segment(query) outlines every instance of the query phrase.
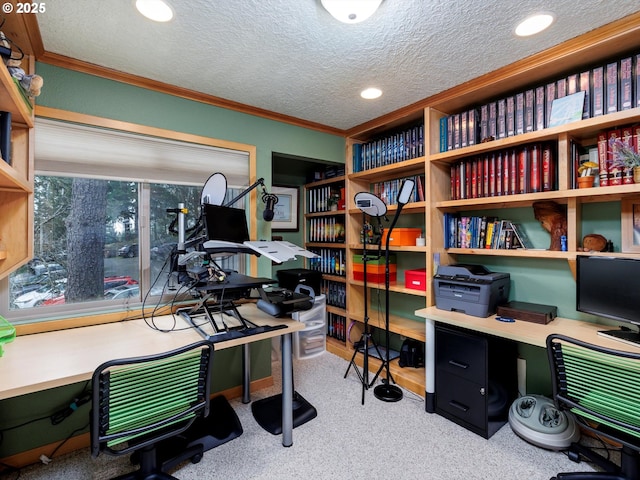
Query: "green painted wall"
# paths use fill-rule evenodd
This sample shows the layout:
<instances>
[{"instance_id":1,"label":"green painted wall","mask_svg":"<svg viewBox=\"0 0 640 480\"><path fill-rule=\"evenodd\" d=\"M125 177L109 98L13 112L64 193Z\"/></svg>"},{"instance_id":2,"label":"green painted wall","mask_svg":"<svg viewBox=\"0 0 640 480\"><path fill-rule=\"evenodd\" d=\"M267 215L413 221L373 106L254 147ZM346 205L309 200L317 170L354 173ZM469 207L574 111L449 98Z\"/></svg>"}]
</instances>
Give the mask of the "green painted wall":
<instances>
[{"instance_id":1,"label":"green painted wall","mask_svg":"<svg viewBox=\"0 0 640 480\"><path fill-rule=\"evenodd\" d=\"M255 145L257 150L257 174L270 186L272 175L272 152L276 152L339 163L344 163L345 140L341 137L220 108L44 64L37 64L37 71L45 80L45 86L38 100L39 105L219 139ZM84 384L77 384L0 402L0 429L5 429L44 416L48 416L68 405L83 388ZM86 430L89 406L85 405L61 424L53 427L47 418L28 426L6 432L0 446L0 458L64 439L77 429ZM241 350L217 351L213 390L223 390L240 384ZM263 378L271 373L271 342L264 341L252 346L252 378ZM262 220L262 209L257 213L259 238L270 238L270 224ZM267 259L260 259L258 276L272 276L271 262ZM203 172L204 179L213 172Z\"/></svg>"}]
</instances>

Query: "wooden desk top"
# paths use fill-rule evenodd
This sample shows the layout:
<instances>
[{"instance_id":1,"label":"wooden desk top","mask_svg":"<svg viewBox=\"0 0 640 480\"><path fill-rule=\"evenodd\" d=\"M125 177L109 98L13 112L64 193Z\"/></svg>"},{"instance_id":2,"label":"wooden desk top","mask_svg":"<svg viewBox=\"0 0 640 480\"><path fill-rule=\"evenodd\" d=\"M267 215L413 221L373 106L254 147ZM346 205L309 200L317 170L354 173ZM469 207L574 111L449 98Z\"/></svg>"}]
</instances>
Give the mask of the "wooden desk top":
<instances>
[{"instance_id":1,"label":"wooden desk top","mask_svg":"<svg viewBox=\"0 0 640 480\"><path fill-rule=\"evenodd\" d=\"M4 355L0 359L0 400L90 379L96 367L107 360L152 354L170 350L203 339L194 328L164 333L151 328L141 319L21 336L4 346ZM304 324L288 318L275 318L257 309L253 303L239 306L239 310L244 317L258 325L287 325L287 329L279 329L215 344L215 349L219 350L278 336L304 329ZM174 316L168 315L153 318L157 328L171 329L174 324ZM184 328L188 325L182 318L176 315L177 328Z\"/></svg>"},{"instance_id":2,"label":"wooden desk top","mask_svg":"<svg viewBox=\"0 0 640 480\"><path fill-rule=\"evenodd\" d=\"M605 330L615 328L613 327L576 320L557 317L548 324L540 324L518 320L512 323L497 321L495 315L484 318L476 317L457 312L444 311L433 306L414 311L416 315L442 323L448 324L532 345L546 348L546 339L549 334L556 333L561 334L587 342L609 348L623 351L640 352L640 348L618 341L607 338L597 334L597 330Z\"/></svg>"}]
</instances>

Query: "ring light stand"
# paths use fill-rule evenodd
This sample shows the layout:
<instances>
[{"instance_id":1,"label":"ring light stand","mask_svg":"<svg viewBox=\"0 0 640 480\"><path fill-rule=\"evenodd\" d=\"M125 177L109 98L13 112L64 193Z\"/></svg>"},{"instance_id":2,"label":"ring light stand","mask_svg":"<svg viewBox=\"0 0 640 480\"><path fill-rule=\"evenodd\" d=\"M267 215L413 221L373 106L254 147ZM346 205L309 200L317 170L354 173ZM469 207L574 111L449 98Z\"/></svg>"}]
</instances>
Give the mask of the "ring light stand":
<instances>
[{"instance_id":1,"label":"ring light stand","mask_svg":"<svg viewBox=\"0 0 640 480\"><path fill-rule=\"evenodd\" d=\"M410 179L405 179L402 184L398 195L396 212L388 231L386 239L385 256L385 312L386 348L385 359L381 368L386 368L386 377L381 384L374 388L374 396L380 400L388 402L395 402L401 400L403 396L402 390L397 385L390 385L393 380L391 376L389 363L390 359L389 355L390 349L390 318L389 297L390 283L389 260L389 242L392 231L395 226L403 207L409 200L414 187L414 181Z\"/></svg>"},{"instance_id":2,"label":"ring light stand","mask_svg":"<svg viewBox=\"0 0 640 480\"><path fill-rule=\"evenodd\" d=\"M364 405L365 397L365 392L371 385L369 382L369 353L370 345L375 348L376 354L382 359L380 352L376 343L372 340L368 325L368 298L367 275L367 262L368 258L367 250L368 236L364 227L367 214L378 219L379 223L381 217L385 216L387 208L385 203L377 196L368 192L361 192L356 194L354 199L357 207L362 211L363 217L363 228L362 232L363 252L362 256L364 277L364 329L359 341L354 344L354 352L344 376L346 378L352 365L362 383L362 405ZM361 348L364 356L362 373L354 361Z\"/></svg>"}]
</instances>

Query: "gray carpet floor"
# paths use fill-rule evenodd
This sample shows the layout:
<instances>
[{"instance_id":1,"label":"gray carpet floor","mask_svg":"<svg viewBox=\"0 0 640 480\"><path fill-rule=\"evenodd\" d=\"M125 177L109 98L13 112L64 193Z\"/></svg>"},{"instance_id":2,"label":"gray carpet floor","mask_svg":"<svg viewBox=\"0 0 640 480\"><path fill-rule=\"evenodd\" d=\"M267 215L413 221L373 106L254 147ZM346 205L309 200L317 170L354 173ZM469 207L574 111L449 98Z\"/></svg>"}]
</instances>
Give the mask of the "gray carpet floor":
<instances>
[{"instance_id":1,"label":"gray carpet floor","mask_svg":"<svg viewBox=\"0 0 640 480\"><path fill-rule=\"evenodd\" d=\"M436 414L426 414L422 397L406 391L402 400L396 403L385 403L375 398L371 389L366 392L365 405L361 405L361 384L352 369L347 379L342 378L349 362L329 353L317 357L294 361L295 388L318 409L318 417L293 430L293 447L283 448L281 438L264 431L253 419L250 406L233 399L231 403L241 421L244 431L240 437L207 452L199 464L183 463L172 473L182 480L209 479L347 479L351 480L390 479L412 479L469 480L475 479L546 480L561 471L593 471L589 464L571 462L564 453L545 450L529 444L514 434L507 424L488 440L476 435ZM23 469L18 477L14 473L2 478L28 480L106 479L133 469L127 458L102 455L93 460L87 448L55 459L48 465L36 465ZM274 387L253 393L252 401L279 392L279 362L273 364L275 381Z\"/></svg>"}]
</instances>

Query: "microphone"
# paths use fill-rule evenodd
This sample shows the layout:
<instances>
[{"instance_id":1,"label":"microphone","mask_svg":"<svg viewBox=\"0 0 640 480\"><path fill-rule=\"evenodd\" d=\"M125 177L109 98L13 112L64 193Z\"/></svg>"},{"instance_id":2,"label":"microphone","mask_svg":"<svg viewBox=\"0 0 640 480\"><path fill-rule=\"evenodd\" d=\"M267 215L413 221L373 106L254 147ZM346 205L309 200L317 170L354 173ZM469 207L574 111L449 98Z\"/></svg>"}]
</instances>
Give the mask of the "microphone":
<instances>
[{"instance_id":1,"label":"microphone","mask_svg":"<svg viewBox=\"0 0 640 480\"><path fill-rule=\"evenodd\" d=\"M278 198L276 195L267 193L267 191L263 190L262 200L265 204L265 209L263 213L263 219L268 222L272 221L274 217L274 207L278 202Z\"/></svg>"}]
</instances>

